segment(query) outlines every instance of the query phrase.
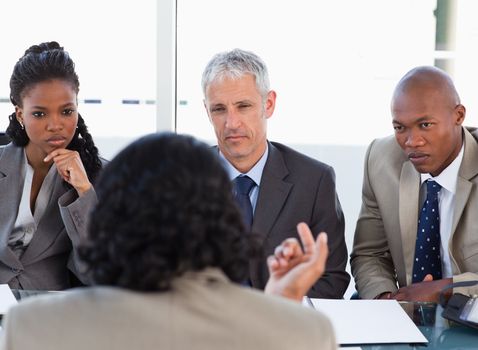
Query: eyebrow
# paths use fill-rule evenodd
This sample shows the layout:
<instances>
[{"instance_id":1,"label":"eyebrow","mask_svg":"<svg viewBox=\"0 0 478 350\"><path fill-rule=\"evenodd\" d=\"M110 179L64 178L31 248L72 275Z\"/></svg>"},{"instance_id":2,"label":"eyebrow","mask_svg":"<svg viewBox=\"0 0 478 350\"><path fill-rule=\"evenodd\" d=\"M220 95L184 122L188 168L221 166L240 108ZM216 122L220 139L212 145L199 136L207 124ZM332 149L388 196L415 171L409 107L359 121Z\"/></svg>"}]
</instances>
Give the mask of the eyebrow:
<instances>
[{"instance_id":1,"label":"eyebrow","mask_svg":"<svg viewBox=\"0 0 478 350\"><path fill-rule=\"evenodd\" d=\"M75 106L75 103L71 102L67 102L69 103L66 103L60 106L60 108L70 107L71 106ZM35 105L37 106L32 106L32 109L37 109L46 110L47 108L43 106Z\"/></svg>"},{"instance_id":2,"label":"eyebrow","mask_svg":"<svg viewBox=\"0 0 478 350\"><path fill-rule=\"evenodd\" d=\"M233 103L233 105L236 105L246 103L253 104L254 102L248 99L244 99L246 100L241 100Z\"/></svg>"},{"instance_id":3,"label":"eyebrow","mask_svg":"<svg viewBox=\"0 0 478 350\"><path fill-rule=\"evenodd\" d=\"M221 106L224 106L224 104L222 103L213 103L209 105L209 109L210 108Z\"/></svg>"},{"instance_id":4,"label":"eyebrow","mask_svg":"<svg viewBox=\"0 0 478 350\"><path fill-rule=\"evenodd\" d=\"M430 116L424 116L422 117L421 117L414 121L416 123L418 123L426 121L433 120L434 118ZM400 122L395 119L392 119L392 123L400 124L404 124Z\"/></svg>"},{"instance_id":5,"label":"eyebrow","mask_svg":"<svg viewBox=\"0 0 478 350\"><path fill-rule=\"evenodd\" d=\"M238 102L233 102L232 105L235 106L246 103L250 104L254 104L255 102L251 100L247 99L243 99L245 100L236 101ZM208 108L221 107L222 107L227 105L221 102L217 102L219 103L211 103Z\"/></svg>"}]
</instances>

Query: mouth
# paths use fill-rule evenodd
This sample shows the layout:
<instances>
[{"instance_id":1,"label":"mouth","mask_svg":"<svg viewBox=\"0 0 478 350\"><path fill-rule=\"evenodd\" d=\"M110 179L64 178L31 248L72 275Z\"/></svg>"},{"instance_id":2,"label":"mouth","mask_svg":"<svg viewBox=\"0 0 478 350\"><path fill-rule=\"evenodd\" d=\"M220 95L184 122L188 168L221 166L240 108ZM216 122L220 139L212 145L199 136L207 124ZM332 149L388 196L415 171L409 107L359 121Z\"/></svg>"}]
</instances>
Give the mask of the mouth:
<instances>
[{"instance_id":1,"label":"mouth","mask_svg":"<svg viewBox=\"0 0 478 350\"><path fill-rule=\"evenodd\" d=\"M424 163L425 162L426 162L429 157L429 155L424 153L418 152L411 152L407 154L407 156L411 162L415 165L419 165Z\"/></svg>"},{"instance_id":2,"label":"mouth","mask_svg":"<svg viewBox=\"0 0 478 350\"><path fill-rule=\"evenodd\" d=\"M55 147L59 147L64 145L66 141L66 138L61 136L54 136L50 138L45 141L50 145Z\"/></svg>"},{"instance_id":3,"label":"mouth","mask_svg":"<svg viewBox=\"0 0 478 350\"><path fill-rule=\"evenodd\" d=\"M229 135L225 137L226 141L229 141L236 142L246 138L246 136L240 135Z\"/></svg>"}]
</instances>

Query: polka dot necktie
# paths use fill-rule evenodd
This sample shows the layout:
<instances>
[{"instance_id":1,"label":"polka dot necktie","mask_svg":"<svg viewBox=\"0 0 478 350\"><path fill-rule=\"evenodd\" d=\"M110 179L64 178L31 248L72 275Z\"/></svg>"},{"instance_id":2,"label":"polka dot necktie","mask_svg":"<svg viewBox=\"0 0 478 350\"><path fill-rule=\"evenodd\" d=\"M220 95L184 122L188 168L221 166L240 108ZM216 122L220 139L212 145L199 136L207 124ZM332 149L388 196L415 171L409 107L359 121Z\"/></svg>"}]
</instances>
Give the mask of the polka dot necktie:
<instances>
[{"instance_id":1,"label":"polka dot necktie","mask_svg":"<svg viewBox=\"0 0 478 350\"><path fill-rule=\"evenodd\" d=\"M249 177L244 175L240 175L233 180L234 196L239 207L241 211L243 219L247 229L250 230L252 226L253 212L251 203L249 195L252 189L255 185L255 182Z\"/></svg>"},{"instance_id":2,"label":"polka dot necktie","mask_svg":"<svg viewBox=\"0 0 478 350\"><path fill-rule=\"evenodd\" d=\"M419 216L418 227L413 268L412 283L424 281L423 280L427 274L431 274L434 280L442 278L442 271L440 251L441 244L440 235L439 207L438 204L438 194L442 187L433 180L427 180L427 194L426 199Z\"/></svg>"}]
</instances>

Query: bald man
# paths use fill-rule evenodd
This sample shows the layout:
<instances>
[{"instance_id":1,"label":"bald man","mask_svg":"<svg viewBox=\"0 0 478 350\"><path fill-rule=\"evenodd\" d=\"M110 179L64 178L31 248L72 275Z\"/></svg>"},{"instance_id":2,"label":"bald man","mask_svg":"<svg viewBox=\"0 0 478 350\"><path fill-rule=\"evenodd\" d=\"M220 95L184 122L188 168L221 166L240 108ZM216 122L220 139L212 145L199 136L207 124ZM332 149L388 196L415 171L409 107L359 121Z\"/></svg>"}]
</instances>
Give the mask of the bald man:
<instances>
[{"instance_id":1,"label":"bald man","mask_svg":"<svg viewBox=\"0 0 478 350\"><path fill-rule=\"evenodd\" d=\"M369 299L376 298L389 298L412 301L437 301L441 288L453 282L478 279L478 143L470 132L462 126L466 112L451 79L445 72L433 67L418 67L408 72L399 82L392 97L391 110L395 135L373 141L366 152L361 210L355 231L354 246L351 256L351 267L360 297ZM454 292L469 294L478 293L478 288L455 288Z\"/></svg>"}]
</instances>

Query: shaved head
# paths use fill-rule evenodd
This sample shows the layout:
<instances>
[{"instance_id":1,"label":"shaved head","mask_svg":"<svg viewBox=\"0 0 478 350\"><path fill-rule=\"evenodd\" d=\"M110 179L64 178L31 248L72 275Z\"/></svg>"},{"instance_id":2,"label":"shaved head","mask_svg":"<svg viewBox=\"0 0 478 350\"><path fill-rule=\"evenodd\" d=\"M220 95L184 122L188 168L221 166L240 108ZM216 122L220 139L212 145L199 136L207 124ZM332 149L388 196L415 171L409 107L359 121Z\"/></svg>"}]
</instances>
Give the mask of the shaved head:
<instances>
[{"instance_id":1,"label":"shaved head","mask_svg":"<svg viewBox=\"0 0 478 350\"><path fill-rule=\"evenodd\" d=\"M461 105L459 96L451 79L447 73L435 67L422 66L410 70L399 82L394 90L391 107L396 140L418 172L423 173L429 173L433 176L440 174L457 156L462 148L463 138L462 124L466 113L465 107Z\"/></svg>"},{"instance_id":2,"label":"shaved head","mask_svg":"<svg viewBox=\"0 0 478 350\"><path fill-rule=\"evenodd\" d=\"M441 69L431 66L420 66L411 70L404 75L395 88L392 100L392 111L393 109L395 100L405 94L421 95L424 94L433 94L446 104L453 108L461 103L460 99L453 82L449 75Z\"/></svg>"}]
</instances>

